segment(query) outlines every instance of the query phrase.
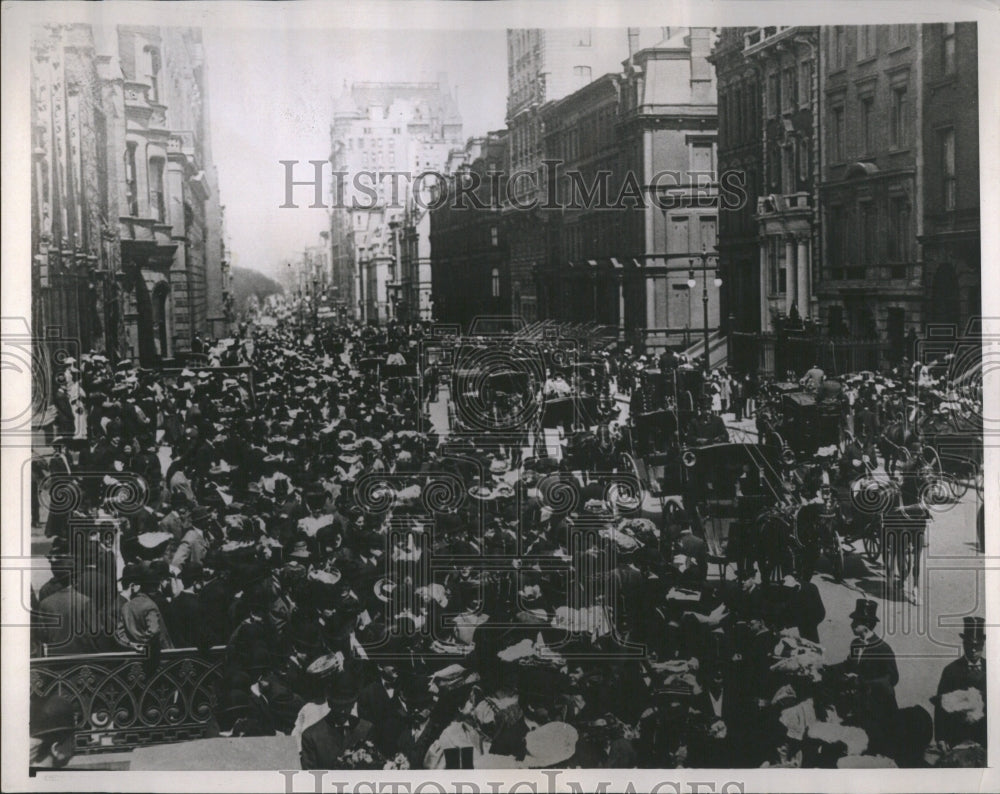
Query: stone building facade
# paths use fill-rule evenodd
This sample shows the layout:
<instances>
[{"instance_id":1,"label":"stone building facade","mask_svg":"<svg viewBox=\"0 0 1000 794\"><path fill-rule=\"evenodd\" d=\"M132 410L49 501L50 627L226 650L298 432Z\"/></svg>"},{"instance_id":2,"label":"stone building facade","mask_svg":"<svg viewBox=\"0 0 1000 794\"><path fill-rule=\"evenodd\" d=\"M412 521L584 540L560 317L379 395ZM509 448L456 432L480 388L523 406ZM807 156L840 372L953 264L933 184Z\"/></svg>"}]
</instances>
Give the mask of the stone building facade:
<instances>
[{"instance_id":1,"label":"stone building facade","mask_svg":"<svg viewBox=\"0 0 1000 794\"><path fill-rule=\"evenodd\" d=\"M231 321L222 216L212 159L201 33L198 29L121 26L113 29L76 25L40 27L34 31L32 81L35 216L33 226L35 324L41 327L58 326L84 349L99 348L111 356L130 356L144 366L162 365L190 351L196 335L224 335Z\"/></svg>"}]
</instances>

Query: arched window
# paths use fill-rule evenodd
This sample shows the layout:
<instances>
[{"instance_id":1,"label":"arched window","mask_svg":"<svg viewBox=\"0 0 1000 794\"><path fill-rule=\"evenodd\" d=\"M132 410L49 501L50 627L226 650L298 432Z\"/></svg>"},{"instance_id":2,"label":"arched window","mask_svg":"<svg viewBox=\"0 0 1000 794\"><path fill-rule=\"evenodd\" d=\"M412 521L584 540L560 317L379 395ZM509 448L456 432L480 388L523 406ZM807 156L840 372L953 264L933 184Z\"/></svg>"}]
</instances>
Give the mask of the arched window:
<instances>
[{"instance_id":1,"label":"arched window","mask_svg":"<svg viewBox=\"0 0 1000 794\"><path fill-rule=\"evenodd\" d=\"M493 298L500 298L500 276L498 268L493 268L491 274L491 292Z\"/></svg>"}]
</instances>

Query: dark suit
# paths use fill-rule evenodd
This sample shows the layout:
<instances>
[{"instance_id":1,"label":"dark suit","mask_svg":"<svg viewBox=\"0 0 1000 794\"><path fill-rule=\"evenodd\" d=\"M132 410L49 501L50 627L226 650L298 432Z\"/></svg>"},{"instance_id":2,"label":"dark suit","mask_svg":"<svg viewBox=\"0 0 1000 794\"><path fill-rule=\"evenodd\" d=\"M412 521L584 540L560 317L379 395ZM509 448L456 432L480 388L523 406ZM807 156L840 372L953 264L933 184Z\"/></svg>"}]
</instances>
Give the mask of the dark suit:
<instances>
[{"instance_id":1,"label":"dark suit","mask_svg":"<svg viewBox=\"0 0 1000 794\"><path fill-rule=\"evenodd\" d=\"M972 724L966 723L961 715L952 714L943 710L940 705L935 705L934 724L935 738L944 741L953 746L967 740L976 741L986 748L986 716ZM943 669L937 691L938 696L950 692L972 688L979 689L986 703L986 659L980 659L979 666L973 667L964 656L950 663Z\"/></svg>"},{"instance_id":2,"label":"dark suit","mask_svg":"<svg viewBox=\"0 0 1000 794\"><path fill-rule=\"evenodd\" d=\"M844 663L844 672L857 673L863 689L869 696L868 701L873 709L877 710L886 718L892 717L898 709L894 689L899 680L899 676L894 653L889 645L882 638L876 638L872 643L866 643L858 637L851 642L848 658Z\"/></svg>"},{"instance_id":3,"label":"dark suit","mask_svg":"<svg viewBox=\"0 0 1000 794\"><path fill-rule=\"evenodd\" d=\"M94 653L100 650L98 643L100 636L100 619L92 601L83 594L73 585L69 585L40 600L38 607L38 614L45 624L39 631L39 636L42 642L47 643L50 654L81 654Z\"/></svg>"},{"instance_id":4,"label":"dark suit","mask_svg":"<svg viewBox=\"0 0 1000 794\"><path fill-rule=\"evenodd\" d=\"M182 591L170 603L165 614L165 618L171 638L176 648L205 648L210 647L211 643L206 633L206 624L198 594L190 591Z\"/></svg>"},{"instance_id":5,"label":"dark suit","mask_svg":"<svg viewBox=\"0 0 1000 794\"><path fill-rule=\"evenodd\" d=\"M382 681L377 680L364 688L359 695L357 706L359 717L371 723L373 727L371 737L376 746L383 754L392 755L397 751L400 738L403 733L409 731L409 714L398 696L398 689L395 690L391 699Z\"/></svg>"},{"instance_id":6,"label":"dark suit","mask_svg":"<svg viewBox=\"0 0 1000 794\"><path fill-rule=\"evenodd\" d=\"M717 714L708 688L695 697L692 707L700 714L699 722L707 729L720 719L726 724L726 734L724 738L714 738L707 734L697 730L693 738L691 750L691 762L694 767L714 768L740 766L740 756L736 755L742 751L745 746L744 740L746 719L749 713L749 706L745 697L732 684L726 683L722 691L721 714Z\"/></svg>"},{"instance_id":7,"label":"dark suit","mask_svg":"<svg viewBox=\"0 0 1000 794\"><path fill-rule=\"evenodd\" d=\"M324 769L336 769L340 757L344 752L361 744L368 738L372 728L371 722L361 719L353 719L348 726L335 726L331 714L303 731L300 756L301 766L303 770Z\"/></svg>"}]
</instances>

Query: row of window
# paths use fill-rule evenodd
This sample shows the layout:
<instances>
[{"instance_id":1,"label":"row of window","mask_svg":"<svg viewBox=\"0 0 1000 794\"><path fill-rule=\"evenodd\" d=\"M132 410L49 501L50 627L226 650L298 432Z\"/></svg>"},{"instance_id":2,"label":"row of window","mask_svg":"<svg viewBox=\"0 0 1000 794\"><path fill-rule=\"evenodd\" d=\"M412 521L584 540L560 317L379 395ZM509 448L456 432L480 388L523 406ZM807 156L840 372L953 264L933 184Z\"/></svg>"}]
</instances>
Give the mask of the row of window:
<instances>
[{"instance_id":1,"label":"row of window","mask_svg":"<svg viewBox=\"0 0 1000 794\"><path fill-rule=\"evenodd\" d=\"M720 95L720 147L729 148L757 140L760 128L760 90L755 83L736 86Z\"/></svg>"},{"instance_id":2,"label":"row of window","mask_svg":"<svg viewBox=\"0 0 1000 794\"><path fill-rule=\"evenodd\" d=\"M905 83L894 85L891 89L888 111L889 116L887 129L876 116L874 87L857 99L858 119L857 135L855 140L849 140L846 124L846 108L843 99L831 105L828 118L830 162L835 163L843 162L850 157L864 157L876 153L881 147L880 132L884 130L888 135L888 147L895 149L906 148L912 142L913 116L908 88Z\"/></svg>"},{"instance_id":3,"label":"row of window","mask_svg":"<svg viewBox=\"0 0 1000 794\"><path fill-rule=\"evenodd\" d=\"M784 113L810 106L811 96L813 61L807 60L797 63L793 63L769 72L767 80L767 117L774 117Z\"/></svg>"},{"instance_id":4,"label":"row of window","mask_svg":"<svg viewBox=\"0 0 1000 794\"><path fill-rule=\"evenodd\" d=\"M775 193L790 194L806 187L810 176L812 143L809 138L791 138L783 145L774 145L768 153L768 191Z\"/></svg>"},{"instance_id":5,"label":"row of window","mask_svg":"<svg viewBox=\"0 0 1000 794\"><path fill-rule=\"evenodd\" d=\"M164 178L165 160L160 157L151 157L148 162L148 202L151 214L155 220L162 223L166 222L166 199L164 189ZM136 217L140 214L139 208L138 179L136 160L137 145L133 143L127 143L124 160L126 187L126 202L129 216Z\"/></svg>"},{"instance_id":6,"label":"row of window","mask_svg":"<svg viewBox=\"0 0 1000 794\"><path fill-rule=\"evenodd\" d=\"M855 60L860 62L875 58L880 50L880 41L884 50L888 52L910 45L916 26L908 25L869 25L867 26L834 26L828 36L828 54L831 68L835 70L845 68L848 63L850 43L854 43Z\"/></svg>"},{"instance_id":7,"label":"row of window","mask_svg":"<svg viewBox=\"0 0 1000 794\"><path fill-rule=\"evenodd\" d=\"M849 62L849 50L851 42L854 42L855 62L862 62L875 58L881 50L889 52L908 46L911 42L916 28L911 25L884 25L880 26L834 26L828 37L828 48L829 61L833 70L845 69ZM955 74L956 68L956 56L955 23L944 23L936 25L940 48L938 69L945 75Z\"/></svg>"},{"instance_id":8,"label":"row of window","mask_svg":"<svg viewBox=\"0 0 1000 794\"><path fill-rule=\"evenodd\" d=\"M856 206L832 205L826 209L827 262L834 277L844 268L873 266L882 262L903 264L909 262L913 255L912 211L909 199L905 196L892 196L884 203L868 200L858 202ZM880 234L880 213L884 215L885 235Z\"/></svg>"}]
</instances>

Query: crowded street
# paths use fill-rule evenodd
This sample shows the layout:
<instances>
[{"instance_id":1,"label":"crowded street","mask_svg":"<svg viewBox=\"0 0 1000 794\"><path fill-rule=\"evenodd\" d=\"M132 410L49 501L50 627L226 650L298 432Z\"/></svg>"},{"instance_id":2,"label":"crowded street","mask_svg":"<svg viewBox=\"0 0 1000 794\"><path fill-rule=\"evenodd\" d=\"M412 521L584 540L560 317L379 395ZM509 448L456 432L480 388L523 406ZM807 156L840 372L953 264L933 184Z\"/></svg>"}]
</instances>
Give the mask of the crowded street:
<instances>
[{"instance_id":1,"label":"crowded street","mask_svg":"<svg viewBox=\"0 0 1000 794\"><path fill-rule=\"evenodd\" d=\"M873 446L864 443L868 474L851 474L854 412L841 390L866 391L866 379L805 374L801 385L760 383L757 408L679 391L698 381L708 396L729 373L703 371L680 356L662 358L663 372L619 344L605 345L564 370L559 341L479 337L438 340L431 327L391 325L383 329L303 323L295 306L276 298L233 337L208 344L202 360L174 373L151 373L91 353L65 364L66 379L81 383L87 410L37 451L43 467L32 550L52 565L32 574L37 615L73 614L59 626L35 630L36 656L140 652L145 677L179 652L221 654L206 736L296 736L304 768L489 768L489 764L620 766L730 766L737 736L741 764L845 765L844 756L867 756L885 765L919 765L970 752L961 738L986 719L973 701L938 701L940 673L968 644L984 594L976 528L981 485L972 469L954 476L901 462L890 477ZM904 569L890 558L892 501L880 506L882 552L843 522L834 533L840 556L808 542L811 509L830 500L847 466L849 502L863 503L853 484L878 491L917 477L919 529L927 544ZM776 424L764 394L812 387L817 409L834 393L833 438L783 439L777 458L771 455ZM368 731L363 758L331 750L327 712ZM732 461L706 470L697 459L719 449L760 464L757 473L743 465L734 500L722 501ZM891 677L874 676L856 661L858 642L890 647ZM774 510L797 517L787 546L771 547L766 528ZM920 389L924 404L949 396L944 376ZM741 708L712 715L708 695L724 693ZM896 382L879 376L878 405L891 405ZM446 368L447 359L480 362L478 370ZM657 393L671 365L674 394ZM751 743L750 724L775 724Z\"/></svg>"},{"instance_id":2,"label":"crowded street","mask_svg":"<svg viewBox=\"0 0 1000 794\"><path fill-rule=\"evenodd\" d=\"M981 263L979 108L988 110L979 12L956 23L946 10L871 24L731 25L715 3L676 27L661 9L604 16L594 29L507 0L479 17L457 2L441 18L418 9L368 20L330 4L263 3L243 26L212 4L143 13L85 3L11 3L23 19L24 123L4 139L28 144L8 158L31 177L13 225L26 247L7 258L31 270L24 295L4 289L5 635L15 636L23 679L5 677L4 726L27 734L3 750L38 789L102 772L180 788L184 773L227 772L204 785L226 791L256 771L287 792L376 788L478 791L485 775L519 769L510 790L527 790L550 771L548 790L712 790L868 790L864 769L881 790L918 790L989 771L987 658L995 617L991 388L997 338Z\"/></svg>"}]
</instances>

